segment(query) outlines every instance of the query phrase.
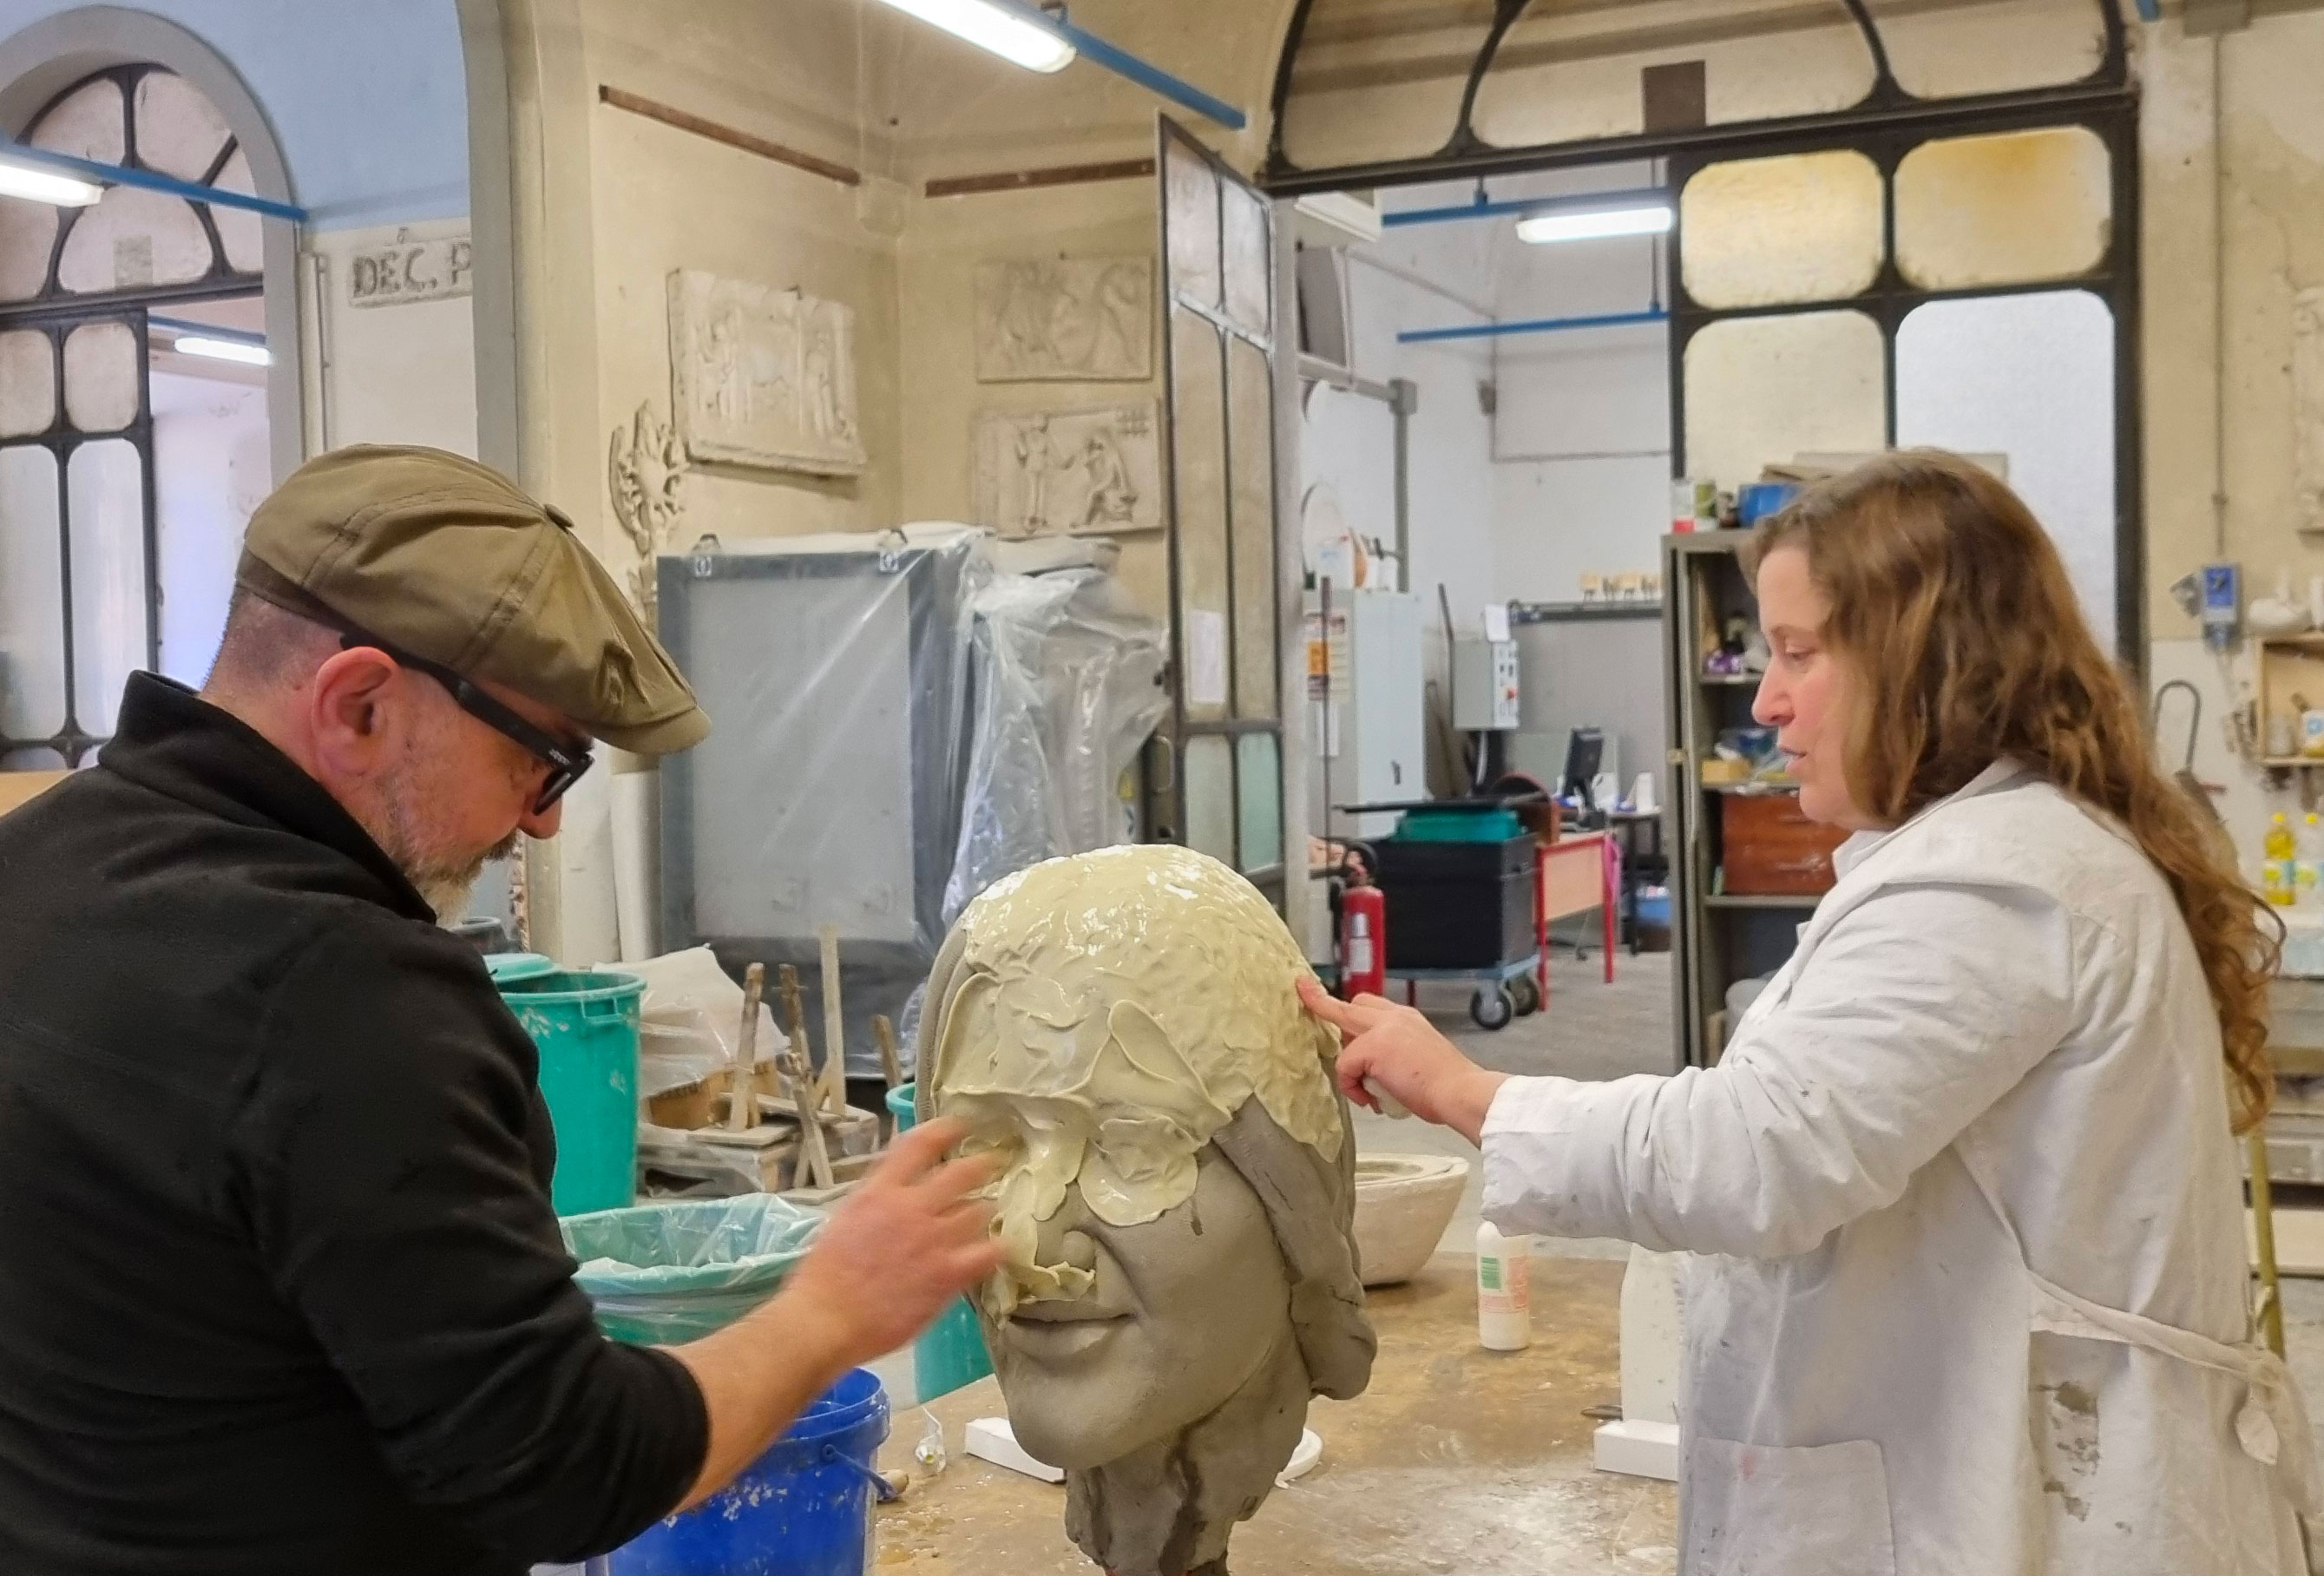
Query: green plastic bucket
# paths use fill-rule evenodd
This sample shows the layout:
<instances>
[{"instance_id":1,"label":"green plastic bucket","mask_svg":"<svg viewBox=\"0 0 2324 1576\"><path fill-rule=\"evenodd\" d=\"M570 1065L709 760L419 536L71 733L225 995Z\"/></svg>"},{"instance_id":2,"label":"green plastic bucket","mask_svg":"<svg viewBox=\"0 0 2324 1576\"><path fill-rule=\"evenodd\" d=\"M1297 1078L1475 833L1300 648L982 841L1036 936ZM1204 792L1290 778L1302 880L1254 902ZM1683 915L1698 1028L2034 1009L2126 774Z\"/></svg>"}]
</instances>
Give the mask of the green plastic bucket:
<instances>
[{"instance_id":1,"label":"green plastic bucket","mask_svg":"<svg viewBox=\"0 0 2324 1576\"><path fill-rule=\"evenodd\" d=\"M497 981L503 1000L534 1040L539 1050L539 1084L552 1120L558 1152L550 1194L559 1215L626 1207L634 1203L641 979L622 973L561 970Z\"/></svg>"},{"instance_id":2,"label":"green plastic bucket","mask_svg":"<svg viewBox=\"0 0 2324 1576\"><path fill-rule=\"evenodd\" d=\"M914 1343L916 1400L921 1405L971 1384L994 1372L974 1311L964 1298L955 1299ZM908 1083L888 1092L885 1101L899 1132L916 1125L916 1084Z\"/></svg>"}]
</instances>

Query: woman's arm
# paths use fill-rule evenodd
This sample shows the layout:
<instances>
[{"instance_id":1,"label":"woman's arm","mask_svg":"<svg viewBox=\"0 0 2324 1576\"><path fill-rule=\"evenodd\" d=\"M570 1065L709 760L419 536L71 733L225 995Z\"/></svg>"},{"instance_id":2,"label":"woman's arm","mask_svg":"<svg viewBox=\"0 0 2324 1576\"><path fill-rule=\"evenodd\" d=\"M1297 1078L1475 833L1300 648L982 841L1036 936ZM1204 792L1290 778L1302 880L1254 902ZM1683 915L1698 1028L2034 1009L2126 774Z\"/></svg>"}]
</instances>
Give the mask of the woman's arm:
<instances>
[{"instance_id":1,"label":"woman's arm","mask_svg":"<svg viewBox=\"0 0 2324 1576\"><path fill-rule=\"evenodd\" d=\"M1401 1016L1357 1027L1340 1060L1342 1083L1368 1078L1420 1113L1462 1128L1481 1093L1488 1111L1474 1130L1485 1152L1485 1215L1508 1230L1559 1235L1618 1237L1653 1248L1771 1257L1807 1250L1839 1225L1897 1199L1910 1177L2061 1042L2070 1028L2078 959L2067 915L2053 899L2025 887L1923 884L1879 891L1837 923L1802 969L1786 1000L1737 1037L1716 1067L1591 1083L1557 1078L1511 1078L1493 1085L1446 1042L1426 1046Z\"/></svg>"}]
</instances>

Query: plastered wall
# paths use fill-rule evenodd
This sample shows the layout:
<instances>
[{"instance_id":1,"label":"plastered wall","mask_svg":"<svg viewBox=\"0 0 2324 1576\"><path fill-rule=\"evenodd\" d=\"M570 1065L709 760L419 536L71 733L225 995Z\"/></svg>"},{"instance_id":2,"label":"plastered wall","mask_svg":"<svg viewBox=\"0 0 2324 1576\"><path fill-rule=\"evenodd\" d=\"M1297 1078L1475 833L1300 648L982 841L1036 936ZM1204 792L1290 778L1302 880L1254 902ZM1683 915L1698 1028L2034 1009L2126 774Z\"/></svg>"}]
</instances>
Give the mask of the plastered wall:
<instances>
[{"instance_id":1,"label":"plastered wall","mask_svg":"<svg viewBox=\"0 0 2324 1576\"><path fill-rule=\"evenodd\" d=\"M976 380L973 310L975 271L983 262L1017 259L1157 256L1156 181L1143 177L1023 190L912 198L905 223L897 272L899 335L907 371L899 380L903 519L972 521L974 517L971 432L982 410L1036 410L1160 399L1162 348L1157 336L1152 348L1156 376L1145 382L986 383ZM1168 607L1167 555L1161 534L1123 536L1119 574L1146 611L1165 617Z\"/></svg>"}]
</instances>

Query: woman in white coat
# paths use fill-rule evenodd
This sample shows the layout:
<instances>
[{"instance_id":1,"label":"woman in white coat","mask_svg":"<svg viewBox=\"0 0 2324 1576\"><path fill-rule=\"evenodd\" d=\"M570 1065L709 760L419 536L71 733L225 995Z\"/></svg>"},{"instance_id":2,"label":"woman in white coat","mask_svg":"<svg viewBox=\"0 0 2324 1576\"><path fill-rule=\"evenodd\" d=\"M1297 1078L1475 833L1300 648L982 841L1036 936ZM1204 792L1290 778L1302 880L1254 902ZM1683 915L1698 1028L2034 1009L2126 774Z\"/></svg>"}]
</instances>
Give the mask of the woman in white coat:
<instances>
[{"instance_id":1,"label":"woman in white coat","mask_svg":"<svg viewBox=\"0 0 2324 1576\"><path fill-rule=\"evenodd\" d=\"M1417 1012L1370 996L1342 1005L1312 990L1310 1008L1342 1028L1341 1083L1368 1105L1367 1083L1482 1144L1486 1216L1509 1232L1608 1237L1686 1253L1681 1521L1685 1576L1991 1576L2039 1571L2200 1576L2305 1571L2294 1509L2312 1509L2312 1450L2296 1391L2253 1332L2235 1129L2259 1120L2271 1092L2263 1010L2275 927L2214 852L2189 804L2153 764L2139 708L2085 625L2060 557L2009 489L1955 456L1892 455L1810 492L1759 530L1748 553L1772 659L1754 710L1791 755L1805 815L1854 832L1792 958L1737 1026L1717 1066L1601 1083L1499 1075L1472 1065Z\"/></svg>"}]
</instances>

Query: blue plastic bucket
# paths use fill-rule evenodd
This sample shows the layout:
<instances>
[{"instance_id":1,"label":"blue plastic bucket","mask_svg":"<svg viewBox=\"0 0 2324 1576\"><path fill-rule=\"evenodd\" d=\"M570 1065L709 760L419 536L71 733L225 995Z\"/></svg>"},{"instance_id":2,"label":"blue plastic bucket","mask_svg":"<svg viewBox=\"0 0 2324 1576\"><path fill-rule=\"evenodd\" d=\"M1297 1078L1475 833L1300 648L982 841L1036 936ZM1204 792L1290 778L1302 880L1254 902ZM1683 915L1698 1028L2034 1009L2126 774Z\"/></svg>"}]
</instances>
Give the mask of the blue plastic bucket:
<instances>
[{"instance_id":1,"label":"blue plastic bucket","mask_svg":"<svg viewBox=\"0 0 2324 1576\"><path fill-rule=\"evenodd\" d=\"M612 1576L862 1576L871 1564L872 1507L877 1491L876 1456L890 1430L889 1401L876 1376L861 1369L851 1371L806 1411L782 1437L729 1485L696 1507L659 1523L611 1556Z\"/></svg>"},{"instance_id":2,"label":"blue plastic bucket","mask_svg":"<svg viewBox=\"0 0 2324 1576\"><path fill-rule=\"evenodd\" d=\"M914 1343L915 1400L922 1405L992 1374L993 1369L975 1313L965 1298L956 1298ZM886 1102L899 1132L916 1125L916 1083L908 1083L887 1092Z\"/></svg>"}]
</instances>

